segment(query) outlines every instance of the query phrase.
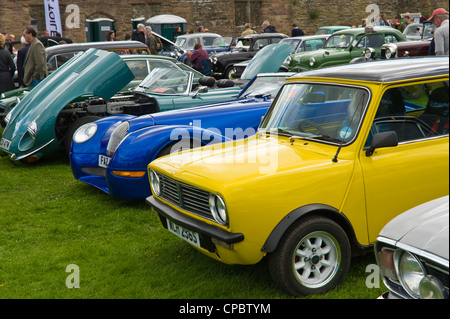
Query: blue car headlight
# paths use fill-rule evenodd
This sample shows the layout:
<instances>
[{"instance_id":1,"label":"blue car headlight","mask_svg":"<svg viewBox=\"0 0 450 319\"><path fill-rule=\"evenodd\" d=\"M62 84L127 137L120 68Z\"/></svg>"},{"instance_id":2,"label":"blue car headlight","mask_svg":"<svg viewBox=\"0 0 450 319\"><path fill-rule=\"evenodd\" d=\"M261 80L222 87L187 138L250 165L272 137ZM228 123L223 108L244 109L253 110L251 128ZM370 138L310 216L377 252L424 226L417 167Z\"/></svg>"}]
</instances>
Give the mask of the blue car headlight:
<instances>
[{"instance_id":1,"label":"blue car headlight","mask_svg":"<svg viewBox=\"0 0 450 319\"><path fill-rule=\"evenodd\" d=\"M76 130L73 136L73 141L78 144L83 143L89 140L94 136L97 131L97 124L96 124L92 122L83 125Z\"/></svg>"},{"instance_id":2,"label":"blue car headlight","mask_svg":"<svg viewBox=\"0 0 450 319\"><path fill-rule=\"evenodd\" d=\"M128 121L124 121L114 129L109 139L108 144L106 149L109 155L112 156L115 152L124 138L127 134L129 130L130 125Z\"/></svg>"}]
</instances>

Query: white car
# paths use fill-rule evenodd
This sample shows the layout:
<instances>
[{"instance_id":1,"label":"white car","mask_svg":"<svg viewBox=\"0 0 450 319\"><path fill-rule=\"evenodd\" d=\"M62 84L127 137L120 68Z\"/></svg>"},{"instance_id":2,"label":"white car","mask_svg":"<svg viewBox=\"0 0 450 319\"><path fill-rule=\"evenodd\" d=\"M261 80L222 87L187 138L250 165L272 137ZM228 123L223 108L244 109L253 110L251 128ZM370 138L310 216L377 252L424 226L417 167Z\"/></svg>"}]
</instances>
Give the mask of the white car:
<instances>
[{"instance_id":1,"label":"white car","mask_svg":"<svg viewBox=\"0 0 450 319\"><path fill-rule=\"evenodd\" d=\"M398 298L407 299L449 299L449 196L445 196L418 206L403 213L392 220L383 228L378 237L375 246L375 253L384 283L389 290L380 297L390 299Z\"/></svg>"}]
</instances>

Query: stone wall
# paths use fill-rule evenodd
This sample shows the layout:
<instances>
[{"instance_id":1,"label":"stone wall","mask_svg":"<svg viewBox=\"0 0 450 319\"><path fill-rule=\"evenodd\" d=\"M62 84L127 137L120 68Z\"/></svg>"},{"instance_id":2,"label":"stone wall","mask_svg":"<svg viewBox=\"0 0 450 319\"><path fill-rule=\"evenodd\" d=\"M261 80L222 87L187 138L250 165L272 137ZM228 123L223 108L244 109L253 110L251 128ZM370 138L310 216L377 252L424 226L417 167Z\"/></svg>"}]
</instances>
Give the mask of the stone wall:
<instances>
[{"instance_id":1,"label":"stone wall","mask_svg":"<svg viewBox=\"0 0 450 319\"><path fill-rule=\"evenodd\" d=\"M430 15L435 8L442 7L448 9L448 0L376 0L332 0L194 0L100 0L59 0L61 17L63 28L63 35L71 38L76 42L85 42L86 38L84 23L87 18L105 17L112 18L115 22L115 28L119 39L124 39L125 34L132 32L131 19L141 17L149 18L161 14L172 14L182 17L187 20L187 29L195 29L201 25L224 36L239 35L242 30L242 24L236 23L235 7L246 6L246 2L259 2L260 16L255 16L252 12L248 12L249 22L253 23L254 29L259 32L262 21L267 20L280 32L290 35L291 26L294 22L308 34L312 34L322 25L360 25L362 19L367 17L371 13L366 11L367 6L374 3L378 5L380 12L385 14L389 19L393 19L397 14L407 12L420 12L426 16ZM12 33L20 37L23 26L30 24L31 17L36 19L39 33L45 31L45 23L43 1L33 0L0 0L0 32ZM71 4L77 4L80 10L80 25L76 28L69 29L66 25L66 18L70 15L64 11Z\"/></svg>"}]
</instances>

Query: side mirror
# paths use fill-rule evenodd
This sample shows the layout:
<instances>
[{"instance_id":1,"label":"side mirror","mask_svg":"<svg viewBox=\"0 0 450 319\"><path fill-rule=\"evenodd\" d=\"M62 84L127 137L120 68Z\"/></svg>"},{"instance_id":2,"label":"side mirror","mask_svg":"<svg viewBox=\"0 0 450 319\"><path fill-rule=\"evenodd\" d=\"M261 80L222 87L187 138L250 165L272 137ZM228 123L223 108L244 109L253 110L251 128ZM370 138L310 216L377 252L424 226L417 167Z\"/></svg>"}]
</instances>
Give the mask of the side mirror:
<instances>
[{"instance_id":1,"label":"side mirror","mask_svg":"<svg viewBox=\"0 0 450 319\"><path fill-rule=\"evenodd\" d=\"M198 94L201 93L207 93L208 91L208 87L206 86L202 86L198 87L198 89L192 97L193 99L198 97Z\"/></svg>"},{"instance_id":2,"label":"side mirror","mask_svg":"<svg viewBox=\"0 0 450 319\"><path fill-rule=\"evenodd\" d=\"M373 155L374 150L378 148L389 147L394 147L398 145L398 140L397 133L394 131L389 131L385 132L379 133L373 135L372 142L370 146L366 151L366 156L369 157L369 156Z\"/></svg>"}]
</instances>

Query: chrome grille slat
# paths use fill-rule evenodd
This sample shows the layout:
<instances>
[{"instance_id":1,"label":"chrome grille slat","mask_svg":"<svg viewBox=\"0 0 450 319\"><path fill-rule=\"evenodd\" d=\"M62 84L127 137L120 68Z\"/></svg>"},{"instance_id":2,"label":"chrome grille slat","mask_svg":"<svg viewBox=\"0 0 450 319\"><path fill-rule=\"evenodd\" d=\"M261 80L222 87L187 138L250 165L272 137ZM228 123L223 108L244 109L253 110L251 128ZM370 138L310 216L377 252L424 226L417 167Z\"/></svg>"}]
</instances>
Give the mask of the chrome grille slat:
<instances>
[{"instance_id":1,"label":"chrome grille slat","mask_svg":"<svg viewBox=\"0 0 450 319\"><path fill-rule=\"evenodd\" d=\"M209 207L209 194L208 192L197 188L193 186L178 182L164 175L159 174L161 185L161 192L160 197L169 201L177 206L190 212L209 219L214 220Z\"/></svg>"}]
</instances>

